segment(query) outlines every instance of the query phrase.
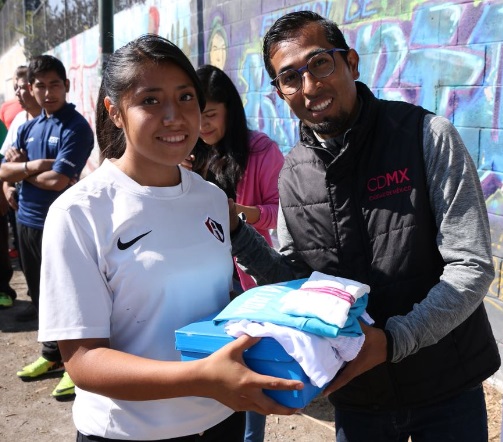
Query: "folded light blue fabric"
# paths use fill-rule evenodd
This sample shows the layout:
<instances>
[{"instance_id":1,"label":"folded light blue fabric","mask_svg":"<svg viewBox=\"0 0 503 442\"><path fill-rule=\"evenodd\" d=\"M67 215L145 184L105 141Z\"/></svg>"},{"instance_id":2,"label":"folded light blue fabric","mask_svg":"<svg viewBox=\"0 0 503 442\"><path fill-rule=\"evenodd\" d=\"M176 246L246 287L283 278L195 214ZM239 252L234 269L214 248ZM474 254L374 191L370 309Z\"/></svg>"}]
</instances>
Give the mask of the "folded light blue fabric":
<instances>
[{"instance_id":1,"label":"folded light blue fabric","mask_svg":"<svg viewBox=\"0 0 503 442\"><path fill-rule=\"evenodd\" d=\"M365 311L368 300L368 295L364 295L356 301L350 309L348 319L343 328L328 324L318 318L294 316L281 312L281 298L292 290L297 290L308 279L299 279L286 282L255 287L246 291L237 297L220 312L214 319L215 324L229 320L239 320L244 319L256 322L266 322L291 327L321 336L334 338L338 336L346 336L353 337L360 336L362 332L358 319Z\"/></svg>"}]
</instances>

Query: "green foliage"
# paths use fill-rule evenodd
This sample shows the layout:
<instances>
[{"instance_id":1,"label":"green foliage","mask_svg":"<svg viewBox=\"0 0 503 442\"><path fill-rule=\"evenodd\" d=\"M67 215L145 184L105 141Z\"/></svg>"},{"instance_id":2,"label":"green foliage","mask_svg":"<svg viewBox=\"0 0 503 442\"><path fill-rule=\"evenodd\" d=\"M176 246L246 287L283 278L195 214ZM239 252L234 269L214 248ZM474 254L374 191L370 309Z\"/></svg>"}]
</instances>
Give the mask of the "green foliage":
<instances>
[{"instance_id":1,"label":"green foliage","mask_svg":"<svg viewBox=\"0 0 503 442\"><path fill-rule=\"evenodd\" d=\"M27 59L45 52L55 47L65 41L97 25L98 25L99 10L98 0L61 0L57 4L54 2L42 1L40 7L33 11L26 11L26 25L24 30L19 29L17 30L25 36L25 47L24 51ZM114 0L114 12L118 12L121 10L131 7L137 4L143 4L145 0Z\"/></svg>"}]
</instances>

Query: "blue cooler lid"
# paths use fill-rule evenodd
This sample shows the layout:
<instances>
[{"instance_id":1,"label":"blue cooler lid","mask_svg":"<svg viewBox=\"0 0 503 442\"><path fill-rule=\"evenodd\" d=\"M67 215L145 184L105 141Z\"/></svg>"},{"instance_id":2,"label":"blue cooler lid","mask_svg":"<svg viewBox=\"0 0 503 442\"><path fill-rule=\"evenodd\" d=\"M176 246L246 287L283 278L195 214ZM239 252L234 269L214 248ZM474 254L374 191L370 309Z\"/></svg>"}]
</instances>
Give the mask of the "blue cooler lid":
<instances>
[{"instance_id":1,"label":"blue cooler lid","mask_svg":"<svg viewBox=\"0 0 503 442\"><path fill-rule=\"evenodd\" d=\"M217 314L217 312L199 321L195 322L175 331L175 345L177 350L184 352L211 354L236 338L226 334L224 327L226 322L222 322L217 325L212 321ZM270 361L286 362L293 361L293 359L274 338L266 337L260 340L257 344L245 351L244 356L248 358Z\"/></svg>"}]
</instances>

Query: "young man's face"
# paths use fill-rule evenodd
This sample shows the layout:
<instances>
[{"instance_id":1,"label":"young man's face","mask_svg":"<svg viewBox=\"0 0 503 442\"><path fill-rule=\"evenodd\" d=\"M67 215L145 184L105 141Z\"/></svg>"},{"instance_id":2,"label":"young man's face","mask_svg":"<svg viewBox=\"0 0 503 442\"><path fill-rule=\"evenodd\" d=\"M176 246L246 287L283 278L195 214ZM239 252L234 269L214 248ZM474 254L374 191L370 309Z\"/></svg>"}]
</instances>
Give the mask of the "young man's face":
<instances>
[{"instance_id":1,"label":"young man's face","mask_svg":"<svg viewBox=\"0 0 503 442\"><path fill-rule=\"evenodd\" d=\"M316 78L305 70L302 76L302 86L298 91L290 95L279 94L287 103L298 118L317 133L321 138L328 139L344 133L348 128L358 109L355 80L359 77L358 65L359 55L353 50L349 50L347 54L348 65L346 64L340 52L334 52L335 67L334 72L323 78ZM277 76L288 69L298 69L306 65L313 56L323 50L333 49L333 45L328 42L325 36L324 29L317 23L310 23L289 39L274 45L271 51L271 63Z\"/></svg>"},{"instance_id":2,"label":"young man's face","mask_svg":"<svg viewBox=\"0 0 503 442\"><path fill-rule=\"evenodd\" d=\"M69 80L63 81L55 71L48 71L36 75L34 81L30 86L30 91L38 103L45 111L49 116L61 109L66 102L66 95L69 89Z\"/></svg>"}]
</instances>

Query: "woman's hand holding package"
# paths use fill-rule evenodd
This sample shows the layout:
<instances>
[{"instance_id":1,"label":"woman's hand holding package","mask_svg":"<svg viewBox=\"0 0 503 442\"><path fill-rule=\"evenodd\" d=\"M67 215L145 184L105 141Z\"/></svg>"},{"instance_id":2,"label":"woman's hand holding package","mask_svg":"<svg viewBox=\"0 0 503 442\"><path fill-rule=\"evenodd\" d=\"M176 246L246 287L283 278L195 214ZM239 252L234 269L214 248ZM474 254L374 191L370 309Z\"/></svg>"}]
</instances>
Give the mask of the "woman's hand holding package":
<instances>
[{"instance_id":1,"label":"woman's hand holding package","mask_svg":"<svg viewBox=\"0 0 503 442\"><path fill-rule=\"evenodd\" d=\"M262 390L301 390L304 386L301 381L278 378L259 374L249 369L245 364L243 358L243 352L258 342L261 338L253 338L247 335L243 335L206 358L201 360L204 379L209 379L201 389L201 394L215 399L236 411L254 411L265 415L269 414L288 415L295 413L296 409L282 406L264 394Z\"/></svg>"}]
</instances>

